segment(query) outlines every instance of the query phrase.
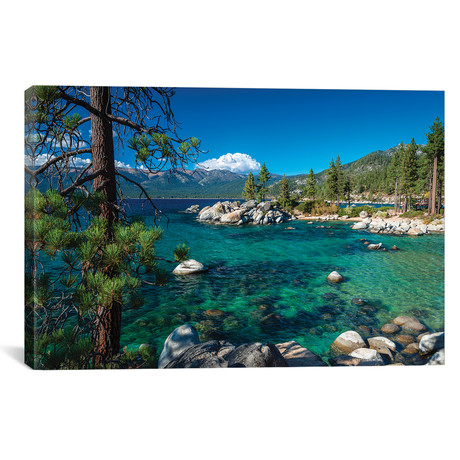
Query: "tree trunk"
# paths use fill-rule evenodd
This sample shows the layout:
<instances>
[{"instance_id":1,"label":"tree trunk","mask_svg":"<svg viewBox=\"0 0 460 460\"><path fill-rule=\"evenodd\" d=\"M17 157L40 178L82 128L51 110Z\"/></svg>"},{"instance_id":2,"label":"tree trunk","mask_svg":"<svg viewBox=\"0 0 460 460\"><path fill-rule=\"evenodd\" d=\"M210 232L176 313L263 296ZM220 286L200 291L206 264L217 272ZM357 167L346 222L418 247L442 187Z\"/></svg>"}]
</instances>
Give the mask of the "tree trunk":
<instances>
[{"instance_id":1,"label":"tree trunk","mask_svg":"<svg viewBox=\"0 0 460 460\"><path fill-rule=\"evenodd\" d=\"M397 183L397 179L395 182L395 201L394 199L395 214L397 214L399 213L398 198Z\"/></svg>"},{"instance_id":2,"label":"tree trunk","mask_svg":"<svg viewBox=\"0 0 460 460\"><path fill-rule=\"evenodd\" d=\"M437 156L434 157L433 170L432 191L431 206L430 214L435 214L436 210L436 199L437 179Z\"/></svg>"},{"instance_id":3,"label":"tree trunk","mask_svg":"<svg viewBox=\"0 0 460 460\"><path fill-rule=\"evenodd\" d=\"M429 214L431 211L432 193L432 168L430 168L429 183L429 190L428 201L427 210Z\"/></svg>"},{"instance_id":4,"label":"tree trunk","mask_svg":"<svg viewBox=\"0 0 460 460\"><path fill-rule=\"evenodd\" d=\"M112 124L108 119L91 113L92 145L92 155L93 171L103 170L102 174L95 178L93 185L95 191L99 191L105 196L106 200L101 206L101 216L108 221L107 241L112 240L113 224L118 218L118 213L115 206L117 202L115 166ZM121 327L121 303L114 302L109 306L98 306L94 335L95 353L95 364L100 365L108 361L119 352ZM110 87L90 87L91 105L102 113L110 113ZM114 273L104 273L109 276L114 276Z\"/></svg>"},{"instance_id":5,"label":"tree trunk","mask_svg":"<svg viewBox=\"0 0 460 460\"><path fill-rule=\"evenodd\" d=\"M439 180L438 190L437 205L437 214L440 214L441 207L442 201L442 185L443 185L441 180Z\"/></svg>"}]
</instances>

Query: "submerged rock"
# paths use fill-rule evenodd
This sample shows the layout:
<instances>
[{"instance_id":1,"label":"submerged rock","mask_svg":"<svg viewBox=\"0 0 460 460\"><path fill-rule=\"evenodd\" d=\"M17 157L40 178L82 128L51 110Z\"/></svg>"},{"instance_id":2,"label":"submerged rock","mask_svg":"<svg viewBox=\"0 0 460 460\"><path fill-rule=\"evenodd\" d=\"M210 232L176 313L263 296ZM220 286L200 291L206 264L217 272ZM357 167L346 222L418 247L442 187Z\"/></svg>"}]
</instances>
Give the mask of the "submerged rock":
<instances>
[{"instance_id":1,"label":"submerged rock","mask_svg":"<svg viewBox=\"0 0 460 460\"><path fill-rule=\"evenodd\" d=\"M303 347L295 341L291 341L284 343L276 344L276 346L287 363L288 367L293 367L328 366L320 357L316 355L306 348Z\"/></svg>"},{"instance_id":2,"label":"submerged rock","mask_svg":"<svg viewBox=\"0 0 460 460\"><path fill-rule=\"evenodd\" d=\"M383 326L382 325L381 331L384 333L389 334L393 334L399 331L400 331L400 327L397 325L393 323L388 323Z\"/></svg>"},{"instance_id":3,"label":"submerged rock","mask_svg":"<svg viewBox=\"0 0 460 460\"><path fill-rule=\"evenodd\" d=\"M379 250L381 248L382 244L383 243L378 243L380 244L370 244L366 247L370 250Z\"/></svg>"},{"instance_id":4,"label":"submerged rock","mask_svg":"<svg viewBox=\"0 0 460 460\"><path fill-rule=\"evenodd\" d=\"M191 346L199 343L198 333L194 327L188 324L183 325L178 327L169 335L165 341L162 352L161 352L158 363L158 368L163 368L171 361L180 355Z\"/></svg>"},{"instance_id":5,"label":"submerged rock","mask_svg":"<svg viewBox=\"0 0 460 460\"><path fill-rule=\"evenodd\" d=\"M203 264L193 259L189 259L181 263L173 270L173 274L180 275L192 274L196 273L200 273L204 272L208 270Z\"/></svg>"},{"instance_id":6,"label":"submerged rock","mask_svg":"<svg viewBox=\"0 0 460 460\"><path fill-rule=\"evenodd\" d=\"M423 325L420 321L413 317L409 316L398 316L397 318L393 319L393 323L403 328L413 332L422 332L427 330L426 326Z\"/></svg>"}]
</instances>

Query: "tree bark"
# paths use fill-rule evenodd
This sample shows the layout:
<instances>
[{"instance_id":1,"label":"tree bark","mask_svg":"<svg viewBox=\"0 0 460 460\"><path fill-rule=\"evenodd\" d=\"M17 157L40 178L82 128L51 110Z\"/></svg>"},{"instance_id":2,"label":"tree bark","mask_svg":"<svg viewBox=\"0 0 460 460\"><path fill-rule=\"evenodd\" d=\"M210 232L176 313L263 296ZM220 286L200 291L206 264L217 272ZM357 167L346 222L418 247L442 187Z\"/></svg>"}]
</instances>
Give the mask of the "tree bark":
<instances>
[{"instance_id":1,"label":"tree bark","mask_svg":"<svg viewBox=\"0 0 460 460\"><path fill-rule=\"evenodd\" d=\"M117 196L113 139L112 122L107 118L99 116L91 112L92 146L92 155L93 171L102 171L102 173L94 179L93 188L104 195L105 201L101 205L101 216L106 219L108 223L106 239L110 241L113 236L113 225L118 218L117 205ZM105 363L119 352L121 328L121 303L113 301L110 306L97 306L97 315L93 340L94 340L95 364L100 365ZM90 87L91 105L100 113L111 113L110 87ZM110 277L116 274L105 272Z\"/></svg>"},{"instance_id":2,"label":"tree bark","mask_svg":"<svg viewBox=\"0 0 460 460\"><path fill-rule=\"evenodd\" d=\"M397 183L397 179L395 182L395 201L394 199L395 214L397 214L399 213L398 198Z\"/></svg>"},{"instance_id":3,"label":"tree bark","mask_svg":"<svg viewBox=\"0 0 460 460\"><path fill-rule=\"evenodd\" d=\"M429 185L428 203L427 208L428 213L432 212L431 211L432 193L432 168L430 168Z\"/></svg>"},{"instance_id":4,"label":"tree bark","mask_svg":"<svg viewBox=\"0 0 460 460\"><path fill-rule=\"evenodd\" d=\"M437 206L437 214L440 214L442 198L442 184L443 186L441 179L439 180L438 189Z\"/></svg>"},{"instance_id":5,"label":"tree bark","mask_svg":"<svg viewBox=\"0 0 460 460\"><path fill-rule=\"evenodd\" d=\"M437 156L434 157L433 170L432 191L431 208L430 212L431 214L435 214L436 210L436 199L437 179Z\"/></svg>"}]
</instances>

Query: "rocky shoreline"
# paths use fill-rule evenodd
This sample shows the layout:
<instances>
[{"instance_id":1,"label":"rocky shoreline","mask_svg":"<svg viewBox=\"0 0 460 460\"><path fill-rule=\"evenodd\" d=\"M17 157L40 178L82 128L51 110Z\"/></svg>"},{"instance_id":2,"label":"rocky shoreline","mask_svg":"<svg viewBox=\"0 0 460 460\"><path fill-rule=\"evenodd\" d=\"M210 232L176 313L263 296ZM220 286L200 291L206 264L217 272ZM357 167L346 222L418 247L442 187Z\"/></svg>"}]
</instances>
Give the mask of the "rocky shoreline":
<instances>
[{"instance_id":1,"label":"rocky shoreline","mask_svg":"<svg viewBox=\"0 0 460 460\"><path fill-rule=\"evenodd\" d=\"M189 213L198 212L197 220L203 222L215 224L244 225L242 224L263 225L277 224L297 219L294 215L290 213L277 208L272 202L268 201L257 203L255 199L243 203L226 201L216 203L212 206L207 206L198 211L197 205L192 206L184 212Z\"/></svg>"},{"instance_id":2,"label":"rocky shoreline","mask_svg":"<svg viewBox=\"0 0 460 460\"><path fill-rule=\"evenodd\" d=\"M237 346L225 340L210 340L201 343L197 330L188 323L176 328L165 341L158 363L158 368L210 368L243 367L300 367L414 365L442 365L446 362L444 349L445 337L444 332L432 332L416 318L409 316L397 316L390 322L383 325L380 330L374 329L366 339L357 332L352 330L341 333L330 346L331 357L324 359L294 341L275 344L271 342L259 342L247 343Z\"/></svg>"}]
</instances>

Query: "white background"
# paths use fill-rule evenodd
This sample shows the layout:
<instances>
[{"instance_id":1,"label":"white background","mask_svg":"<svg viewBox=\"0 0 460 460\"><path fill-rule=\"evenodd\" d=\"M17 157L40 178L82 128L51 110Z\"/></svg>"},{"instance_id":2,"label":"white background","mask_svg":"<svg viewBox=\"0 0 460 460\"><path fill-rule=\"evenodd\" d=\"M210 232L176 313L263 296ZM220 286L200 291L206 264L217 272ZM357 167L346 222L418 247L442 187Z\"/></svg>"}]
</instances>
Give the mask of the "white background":
<instances>
[{"instance_id":1,"label":"white background","mask_svg":"<svg viewBox=\"0 0 460 460\"><path fill-rule=\"evenodd\" d=\"M459 39L455 1L395 1L261 2L95 1L43 1L6 3L2 8L1 23L1 219L0 421L0 453L3 458L65 459L178 458L220 459L247 458L405 458L458 458L458 341L459 319L457 247L458 221L453 214L458 211L459 99L458 47ZM62 84L371 89L446 90L446 121L448 229L446 236L446 303L447 365L443 367L411 367L371 368L136 371L85 371L35 372L22 365L23 315L23 90L34 84Z\"/></svg>"}]
</instances>

